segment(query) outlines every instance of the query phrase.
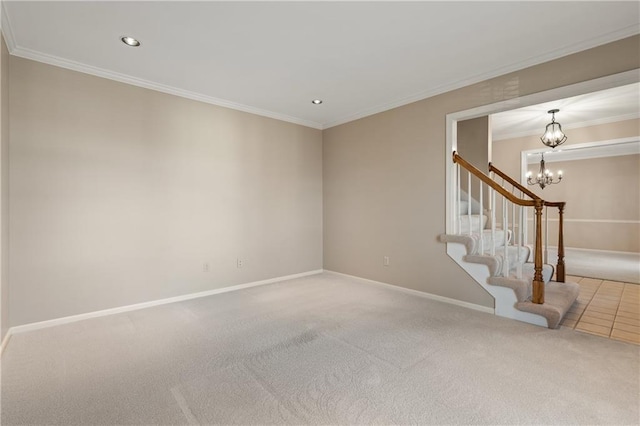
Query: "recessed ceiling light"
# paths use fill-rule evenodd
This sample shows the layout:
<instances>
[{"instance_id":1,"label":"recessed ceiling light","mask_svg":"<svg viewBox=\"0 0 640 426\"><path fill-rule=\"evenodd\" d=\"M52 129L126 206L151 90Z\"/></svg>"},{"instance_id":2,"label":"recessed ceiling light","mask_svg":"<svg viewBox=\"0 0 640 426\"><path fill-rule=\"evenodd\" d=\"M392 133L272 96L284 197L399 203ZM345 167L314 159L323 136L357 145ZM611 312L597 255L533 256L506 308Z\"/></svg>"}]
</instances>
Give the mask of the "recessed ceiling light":
<instances>
[{"instance_id":1,"label":"recessed ceiling light","mask_svg":"<svg viewBox=\"0 0 640 426\"><path fill-rule=\"evenodd\" d=\"M132 47L139 47L141 44L138 40L132 37L128 36L123 36L122 38L121 36L121 41L125 44Z\"/></svg>"},{"instance_id":2,"label":"recessed ceiling light","mask_svg":"<svg viewBox=\"0 0 640 426\"><path fill-rule=\"evenodd\" d=\"M318 105L323 103L323 101L319 99L315 99L311 101L313 104Z\"/></svg>"}]
</instances>

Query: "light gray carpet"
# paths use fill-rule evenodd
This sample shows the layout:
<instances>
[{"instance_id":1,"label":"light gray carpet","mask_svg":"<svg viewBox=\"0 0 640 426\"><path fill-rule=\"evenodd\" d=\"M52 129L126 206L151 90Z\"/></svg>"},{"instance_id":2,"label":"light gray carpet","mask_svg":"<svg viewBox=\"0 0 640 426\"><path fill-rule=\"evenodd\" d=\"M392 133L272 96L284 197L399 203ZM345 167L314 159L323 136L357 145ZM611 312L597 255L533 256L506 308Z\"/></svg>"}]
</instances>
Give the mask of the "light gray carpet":
<instances>
[{"instance_id":1,"label":"light gray carpet","mask_svg":"<svg viewBox=\"0 0 640 426\"><path fill-rule=\"evenodd\" d=\"M2 424L493 424L639 424L640 347L568 330L551 330L417 297L349 278L327 273L295 280L15 335L2 358Z\"/></svg>"},{"instance_id":2,"label":"light gray carpet","mask_svg":"<svg viewBox=\"0 0 640 426\"><path fill-rule=\"evenodd\" d=\"M570 275L631 283L640 284L640 254L636 253L631 253L596 251L586 251L567 248L565 251L565 272ZM557 250L549 247L549 263L555 265L557 261Z\"/></svg>"}]
</instances>

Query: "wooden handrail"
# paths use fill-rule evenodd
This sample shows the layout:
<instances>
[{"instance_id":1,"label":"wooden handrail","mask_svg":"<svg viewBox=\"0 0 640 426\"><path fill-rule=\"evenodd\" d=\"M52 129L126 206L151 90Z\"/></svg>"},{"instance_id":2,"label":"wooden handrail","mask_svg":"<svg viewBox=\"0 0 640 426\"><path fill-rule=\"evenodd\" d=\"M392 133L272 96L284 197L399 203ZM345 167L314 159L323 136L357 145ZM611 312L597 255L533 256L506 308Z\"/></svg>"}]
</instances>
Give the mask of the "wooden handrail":
<instances>
[{"instance_id":1,"label":"wooden handrail","mask_svg":"<svg viewBox=\"0 0 640 426\"><path fill-rule=\"evenodd\" d=\"M527 188L522 185L514 179L496 167L490 162L489 165L489 172L493 172L527 195L533 199L538 199L541 198Z\"/></svg>"},{"instance_id":2,"label":"wooden handrail","mask_svg":"<svg viewBox=\"0 0 640 426\"><path fill-rule=\"evenodd\" d=\"M513 203L522 206L526 206L533 207L537 205L535 200L528 200L520 199L493 180L488 176L471 164L465 160L458 154L454 150L453 155L453 162L459 164L464 168L486 184L498 192Z\"/></svg>"},{"instance_id":3,"label":"wooden handrail","mask_svg":"<svg viewBox=\"0 0 640 426\"><path fill-rule=\"evenodd\" d=\"M566 204L566 202L556 202L544 201L544 206L552 207L556 207L560 208L561 206L563 209Z\"/></svg>"},{"instance_id":4,"label":"wooden handrail","mask_svg":"<svg viewBox=\"0 0 640 426\"><path fill-rule=\"evenodd\" d=\"M533 199L537 199L541 198L536 194L499 169L490 162L489 165L489 171L495 173L502 178L508 182L516 188L524 193ZM563 206L567 203L563 202L554 202L543 200L544 206L553 207L558 207Z\"/></svg>"}]
</instances>

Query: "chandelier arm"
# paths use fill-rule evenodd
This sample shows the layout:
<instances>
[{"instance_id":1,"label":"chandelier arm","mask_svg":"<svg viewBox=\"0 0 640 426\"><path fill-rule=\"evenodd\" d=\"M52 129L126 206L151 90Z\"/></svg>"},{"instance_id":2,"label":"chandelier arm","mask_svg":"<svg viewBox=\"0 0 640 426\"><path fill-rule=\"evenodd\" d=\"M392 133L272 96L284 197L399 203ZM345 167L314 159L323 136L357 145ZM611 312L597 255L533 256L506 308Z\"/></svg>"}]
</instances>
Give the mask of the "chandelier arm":
<instances>
[{"instance_id":1,"label":"chandelier arm","mask_svg":"<svg viewBox=\"0 0 640 426\"><path fill-rule=\"evenodd\" d=\"M527 175L527 185L539 185L542 190L547 186L560 183L562 175L560 171L557 177L553 177L553 174L546 169L544 157L544 153L541 153L541 157L539 173L534 179L530 171Z\"/></svg>"}]
</instances>

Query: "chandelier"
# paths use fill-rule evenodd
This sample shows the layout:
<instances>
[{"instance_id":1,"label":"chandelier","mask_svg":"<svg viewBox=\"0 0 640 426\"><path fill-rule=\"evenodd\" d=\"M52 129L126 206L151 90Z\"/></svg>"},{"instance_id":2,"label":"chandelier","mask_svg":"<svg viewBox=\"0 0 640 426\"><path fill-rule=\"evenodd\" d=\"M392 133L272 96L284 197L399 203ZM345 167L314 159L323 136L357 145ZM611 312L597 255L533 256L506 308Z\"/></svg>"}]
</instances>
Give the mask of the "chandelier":
<instances>
[{"instance_id":1,"label":"chandelier","mask_svg":"<svg viewBox=\"0 0 640 426\"><path fill-rule=\"evenodd\" d=\"M555 113L559 112L559 109L553 109L548 111L548 113L552 114L552 119L551 123L547 124L544 134L540 138L543 143L547 146L554 148L562 144L567 140L567 136L562 132L561 124L555 121Z\"/></svg>"},{"instance_id":2,"label":"chandelier","mask_svg":"<svg viewBox=\"0 0 640 426\"><path fill-rule=\"evenodd\" d=\"M545 168L544 152L541 155L540 168L539 172L534 180L533 175L529 170L526 176L528 185L539 185L542 190L547 186L554 184L560 183L563 176L562 171L558 171L557 179L554 177L552 172Z\"/></svg>"}]
</instances>

